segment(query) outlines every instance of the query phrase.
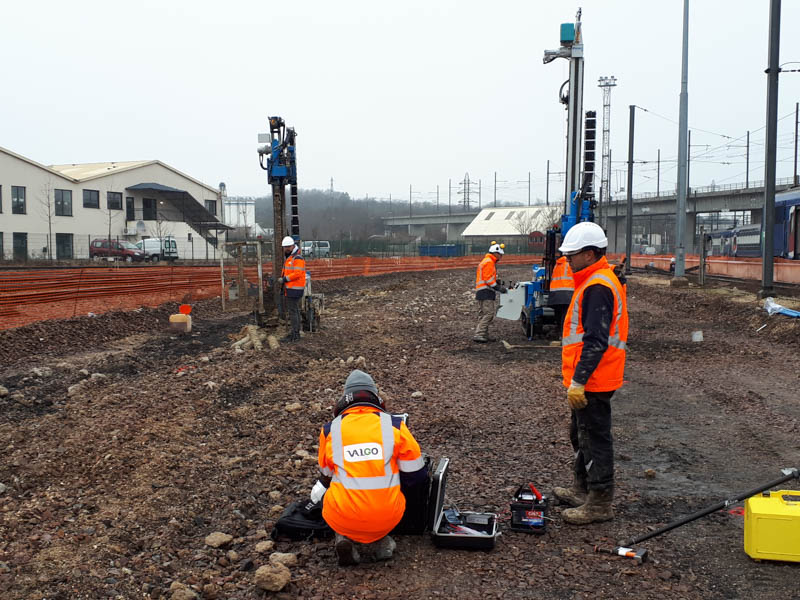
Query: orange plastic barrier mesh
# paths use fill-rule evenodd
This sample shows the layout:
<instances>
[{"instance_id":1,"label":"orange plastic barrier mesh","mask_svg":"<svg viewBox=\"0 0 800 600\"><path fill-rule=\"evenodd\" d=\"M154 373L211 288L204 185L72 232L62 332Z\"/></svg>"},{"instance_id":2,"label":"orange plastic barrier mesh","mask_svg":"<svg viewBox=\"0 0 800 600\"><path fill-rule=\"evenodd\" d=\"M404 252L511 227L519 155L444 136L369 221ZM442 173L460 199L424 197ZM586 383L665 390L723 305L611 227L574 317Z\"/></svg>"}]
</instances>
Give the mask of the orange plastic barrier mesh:
<instances>
[{"instance_id":1,"label":"orange plastic barrier mesh","mask_svg":"<svg viewBox=\"0 0 800 600\"><path fill-rule=\"evenodd\" d=\"M11 269L0 271L0 329L15 327L42 320L64 318L91 313L97 314L114 310L131 310L144 306L154 307L169 301L186 302L219 296L221 283L219 266L179 266L159 265L155 266L92 267L41 269ZM308 261L307 266L313 280L325 280L356 276L372 276L398 272L468 268L475 267L480 259L479 255L448 258L423 257L327 259ZM541 256L525 255L508 255L503 258L503 265L532 265L541 262ZM256 267L249 264L245 269L245 275L251 281L257 280ZM236 276L236 265L226 265L226 277ZM271 273L271 263L264 263L264 274Z\"/></svg>"}]
</instances>

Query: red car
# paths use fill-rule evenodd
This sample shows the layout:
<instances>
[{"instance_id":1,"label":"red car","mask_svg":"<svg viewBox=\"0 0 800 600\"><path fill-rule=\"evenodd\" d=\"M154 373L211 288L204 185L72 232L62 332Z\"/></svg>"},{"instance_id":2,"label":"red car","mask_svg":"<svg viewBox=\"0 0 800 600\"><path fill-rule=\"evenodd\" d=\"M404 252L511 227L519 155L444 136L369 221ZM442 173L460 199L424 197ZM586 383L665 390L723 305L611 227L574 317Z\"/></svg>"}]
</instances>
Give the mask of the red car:
<instances>
[{"instance_id":1,"label":"red car","mask_svg":"<svg viewBox=\"0 0 800 600\"><path fill-rule=\"evenodd\" d=\"M96 261L104 258L108 259L123 260L127 262L140 261L144 261L146 257L145 253L130 242L123 240L96 239L91 242L89 250L89 255L91 259Z\"/></svg>"}]
</instances>

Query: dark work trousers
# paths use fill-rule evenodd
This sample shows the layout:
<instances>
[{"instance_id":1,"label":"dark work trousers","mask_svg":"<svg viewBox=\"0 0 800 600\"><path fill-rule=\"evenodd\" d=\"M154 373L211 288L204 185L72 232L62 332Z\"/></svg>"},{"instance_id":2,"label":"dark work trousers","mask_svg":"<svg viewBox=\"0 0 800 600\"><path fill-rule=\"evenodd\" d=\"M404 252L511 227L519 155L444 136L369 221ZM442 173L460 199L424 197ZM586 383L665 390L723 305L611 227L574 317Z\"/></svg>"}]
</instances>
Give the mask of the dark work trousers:
<instances>
[{"instance_id":1,"label":"dark work trousers","mask_svg":"<svg viewBox=\"0 0 800 600\"><path fill-rule=\"evenodd\" d=\"M300 303L303 297L291 297L287 296L286 299L287 310L291 323L291 337L299 339L301 326Z\"/></svg>"},{"instance_id":2,"label":"dark work trousers","mask_svg":"<svg viewBox=\"0 0 800 600\"><path fill-rule=\"evenodd\" d=\"M552 306L554 313L555 322L556 328L556 332L560 340L563 333L563 327L564 319L566 315L569 304L558 304Z\"/></svg>"},{"instance_id":3,"label":"dark work trousers","mask_svg":"<svg viewBox=\"0 0 800 600\"><path fill-rule=\"evenodd\" d=\"M571 411L570 438L575 453L574 470L577 481L586 482L588 490L604 490L614 486L613 442L611 430L611 407L610 400L615 392L590 392L586 391L587 405L584 409Z\"/></svg>"}]
</instances>

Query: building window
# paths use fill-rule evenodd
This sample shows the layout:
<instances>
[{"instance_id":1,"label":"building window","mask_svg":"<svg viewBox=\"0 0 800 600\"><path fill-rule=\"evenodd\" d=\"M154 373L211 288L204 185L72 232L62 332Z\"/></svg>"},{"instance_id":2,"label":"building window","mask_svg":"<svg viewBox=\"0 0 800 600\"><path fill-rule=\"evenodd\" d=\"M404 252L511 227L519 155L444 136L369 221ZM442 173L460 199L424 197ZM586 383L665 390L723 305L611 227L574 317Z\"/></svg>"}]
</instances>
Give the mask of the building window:
<instances>
[{"instance_id":1,"label":"building window","mask_svg":"<svg viewBox=\"0 0 800 600\"><path fill-rule=\"evenodd\" d=\"M99 197L99 190L83 190L83 208L100 208Z\"/></svg>"},{"instance_id":2,"label":"building window","mask_svg":"<svg viewBox=\"0 0 800 600\"><path fill-rule=\"evenodd\" d=\"M23 186L11 186L12 204L12 214L26 214L26 188Z\"/></svg>"},{"instance_id":3,"label":"building window","mask_svg":"<svg viewBox=\"0 0 800 600\"><path fill-rule=\"evenodd\" d=\"M135 221L135 210L134 197L126 197L126 221Z\"/></svg>"},{"instance_id":4,"label":"building window","mask_svg":"<svg viewBox=\"0 0 800 600\"><path fill-rule=\"evenodd\" d=\"M0 185L0 214L2 214L2 185ZM2 260L2 249L0 246L0 260Z\"/></svg>"},{"instance_id":5,"label":"building window","mask_svg":"<svg viewBox=\"0 0 800 600\"><path fill-rule=\"evenodd\" d=\"M56 257L58 260L73 259L73 234L65 233L55 233L56 253Z\"/></svg>"},{"instance_id":6,"label":"building window","mask_svg":"<svg viewBox=\"0 0 800 600\"><path fill-rule=\"evenodd\" d=\"M216 208L217 202L214 200L205 200L205 206L207 211L213 215L217 215Z\"/></svg>"},{"instance_id":7,"label":"building window","mask_svg":"<svg viewBox=\"0 0 800 600\"><path fill-rule=\"evenodd\" d=\"M156 220L157 218L156 200L148 198L143 198L143 220Z\"/></svg>"},{"instance_id":8,"label":"building window","mask_svg":"<svg viewBox=\"0 0 800 600\"><path fill-rule=\"evenodd\" d=\"M110 210L122 210L122 194L119 192L112 192L108 191L107 194L107 208Z\"/></svg>"},{"instance_id":9,"label":"building window","mask_svg":"<svg viewBox=\"0 0 800 600\"><path fill-rule=\"evenodd\" d=\"M13 243L13 256L14 260L21 261L27 260L28 254L27 237L27 233L22 233L14 232L12 237Z\"/></svg>"},{"instance_id":10,"label":"building window","mask_svg":"<svg viewBox=\"0 0 800 600\"><path fill-rule=\"evenodd\" d=\"M73 216L72 209L72 191L70 190L55 189L54 193L55 195L55 216Z\"/></svg>"}]
</instances>

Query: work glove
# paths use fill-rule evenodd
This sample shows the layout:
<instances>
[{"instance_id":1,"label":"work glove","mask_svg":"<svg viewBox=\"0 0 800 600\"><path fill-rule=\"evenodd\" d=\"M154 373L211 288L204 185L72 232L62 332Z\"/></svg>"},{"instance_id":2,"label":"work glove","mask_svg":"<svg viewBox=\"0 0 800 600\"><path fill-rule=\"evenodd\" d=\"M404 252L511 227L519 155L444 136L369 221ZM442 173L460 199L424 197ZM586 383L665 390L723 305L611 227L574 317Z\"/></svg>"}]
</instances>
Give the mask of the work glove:
<instances>
[{"instance_id":1,"label":"work glove","mask_svg":"<svg viewBox=\"0 0 800 600\"><path fill-rule=\"evenodd\" d=\"M504 294L508 292L508 289L504 286L500 286L498 289L499 293Z\"/></svg>"},{"instance_id":2,"label":"work glove","mask_svg":"<svg viewBox=\"0 0 800 600\"><path fill-rule=\"evenodd\" d=\"M322 499L327 490L327 488L318 479L312 488L310 496L311 501L316 504Z\"/></svg>"},{"instance_id":3,"label":"work glove","mask_svg":"<svg viewBox=\"0 0 800 600\"><path fill-rule=\"evenodd\" d=\"M585 394L585 386L572 380L567 392L567 400L572 410L580 410L586 407L587 401Z\"/></svg>"},{"instance_id":4,"label":"work glove","mask_svg":"<svg viewBox=\"0 0 800 600\"><path fill-rule=\"evenodd\" d=\"M277 280L277 285L281 285L286 282L284 277L279 277Z\"/></svg>"}]
</instances>

